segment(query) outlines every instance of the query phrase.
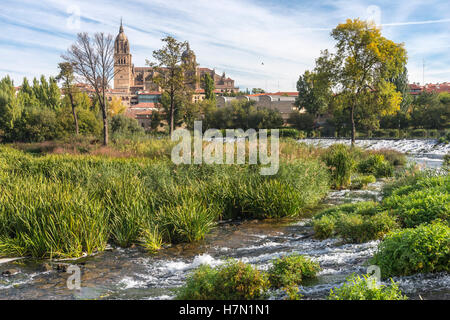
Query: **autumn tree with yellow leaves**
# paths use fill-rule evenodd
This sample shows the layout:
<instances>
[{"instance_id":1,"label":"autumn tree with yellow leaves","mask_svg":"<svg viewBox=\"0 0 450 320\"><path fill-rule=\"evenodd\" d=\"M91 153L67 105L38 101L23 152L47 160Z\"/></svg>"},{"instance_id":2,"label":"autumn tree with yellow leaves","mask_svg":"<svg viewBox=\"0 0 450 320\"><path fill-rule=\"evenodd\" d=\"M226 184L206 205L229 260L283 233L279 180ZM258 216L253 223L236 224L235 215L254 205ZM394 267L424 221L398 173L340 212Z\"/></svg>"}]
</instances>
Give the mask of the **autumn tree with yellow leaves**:
<instances>
[{"instance_id":1,"label":"autumn tree with yellow leaves","mask_svg":"<svg viewBox=\"0 0 450 320\"><path fill-rule=\"evenodd\" d=\"M316 61L315 73L330 87L330 108L339 109L349 113L352 128L351 133L352 146L355 142L356 130L355 113L363 113L366 121L378 121L380 115L392 114L399 110L402 99L401 93L396 91L396 87L389 79L395 78L404 71L407 60L407 54L403 44L398 44L382 36L380 29L371 23L357 19L353 20L349 19L332 30L331 35L336 42L336 53L331 53L327 50L323 51L321 55Z\"/></svg>"}]
</instances>

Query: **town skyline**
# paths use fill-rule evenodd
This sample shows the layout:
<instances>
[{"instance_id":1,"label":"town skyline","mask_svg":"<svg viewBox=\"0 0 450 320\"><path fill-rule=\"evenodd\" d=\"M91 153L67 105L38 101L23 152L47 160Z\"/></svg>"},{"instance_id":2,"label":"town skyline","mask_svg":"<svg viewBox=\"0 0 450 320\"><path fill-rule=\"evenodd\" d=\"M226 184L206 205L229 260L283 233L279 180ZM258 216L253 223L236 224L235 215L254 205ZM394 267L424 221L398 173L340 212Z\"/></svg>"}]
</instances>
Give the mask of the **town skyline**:
<instances>
[{"instance_id":1,"label":"town skyline","mask_svg":"<svg viewBox=\"0 0 450 320\"><path fill-rule=\"evenodd\" d=\"M351 3L343 1L322 1L320 6L309 1L229 1L225 4L202 1L188 1L166 4L162 1L133 1L113 5L98 1L92 3L85 1L57 1L49 0L38 3L23 0L14 2L7 0L0 15L0 25L4 31L0 37L2 57L0 64L0 76L10 75L18 86L24 77L30 78L57 74L57 63L61 61L60 56L74 40L78 32L105 32L115 36L121 17L133 52L133 60L136 66L145 66L145 59L151 59L152 51L161 47L160 39L167 35L188 41L195 52L200 65L229 74L241 89L262 88L270 92L294 90L299 76L307 69L313 68L315 60L323 49L332 49L334 45L329 35L332 28L349 18L371 19L382 26L383 35L397 42L404 42L409 56L408 69L410 82L429 83L448 82L450 78L450 58L448 51L450 41L450 4L435 2L425 4L414 1L401 1L394 5L383 2L356 1ZM425 78L423 74L423 62L425 62Z\"/></svg>"}]
</instances>

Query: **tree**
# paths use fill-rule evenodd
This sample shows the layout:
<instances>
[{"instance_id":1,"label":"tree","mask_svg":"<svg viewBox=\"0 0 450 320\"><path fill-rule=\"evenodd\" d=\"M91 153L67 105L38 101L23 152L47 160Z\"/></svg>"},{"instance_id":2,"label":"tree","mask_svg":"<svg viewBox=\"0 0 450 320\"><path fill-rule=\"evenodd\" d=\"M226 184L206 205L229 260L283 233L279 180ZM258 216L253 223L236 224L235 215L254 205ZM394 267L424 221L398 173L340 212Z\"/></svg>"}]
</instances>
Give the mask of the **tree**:
<instances>
[{"instance_id":1,"label":"tree","mask_svg":"<svg viewBox=\"0 0 450 320\"><path fill-rule=\"evenodd\" d=\"M126 110L127 107L122 103L122 99L118 97L113 97L108 107L108 113L110 117L112 117L116 115L123 114Z\"/></svg>"},{"instance_id":2,"label":"tree","mask_svg":"<svg viewBox=\"0 0 450 320\"><path fill-rule=\"evenodd\" d=\"M216 100L215 91L215 85L214 81L208 73L205 73L203 77L203 87L205 91L205 97L207 100L214 101Z\"/></svg>"},{"instance_id":3,"label":"tree","mask_svg":"<svg viewBox=\"0 0 450 320\"><path fill-rule=\"evenodd\" d=\"M348 19L346 23L340 24L332 31L331 36L337 41L335 54L331 54L326 49L317 60L315 72L329 83L338 102L335 106L344 111L349 111L350 117L352 146L355 142L356 130L355 116L358 112L365 111L370 117L371 125L378 121L372 116L389 114L393 113L399 109L402 98L400 93L396 91L395 85L387 80L397 77L404 69L407 58L406 51L402 44L397 44L383 37L379 29L373 24L358 19L352 20Z\"/></svg>"},{"instance_id":4,"label":"tree","mask_svg":"<svg viewBox=\"0 0 450 320\"><path fill-rule=\"evenodd\" d=\"M0 134L9 140L11 137L11 133L14 127L16 120L21 116L22 110L22 105L20 100L15 94L15 90L13 82L8 75L6 77L0 80Z\"/></svg>"},{"instance_id":5,"label":"tree","mask_svg":"<svg viewBox=\"0 0 450 320\"><path fill-rule=\"evenodd\" d=\"M61 57L73 66L74 72L87 81L93 88L102 112L103 126L103 144L108 145L108 107L106 99L107 90L110 82L114 77L114 45L112 36L101 33L96 33L92 39L87 33L79 33L77 37L77 41L69 48L67 53Z\"/></svg>"},{"instance_id":6,"label":"tree","mask_svg":"<svg viewBox=\"0 0 450 320\"><path fill-rule=\"evenodd\" d=\"M189 100L191 97L191 92L192 86L195 82L195 71L196 65L194 59L184 59L183 54L190 51L189 46L187 42L180 42L170 36L161 40L164 44L163 48L153 52L153 58L157 61L154 63L147 61L147 64L153 67L156 75L153 80L167 95L169 99L168 104L169 134L173 133L175 126L175 119L176 113L180 107L180 102Z\"/></svg>"},{"instance_id":7,"label":"tree","mask_svg":"<svg viewBox=\"0 0 450 320\"><path fill-rule=\"evenodd\" d=\"M298 97L296 98L295 105L300 109L304 108L307 112L315 116L317 116L321 113L325 111L327 107L328 99L331 95L330 88L329 84L325 81L321 81L319 78L320 74L314 73L307 70L299 79L297 83L297 90L299 93Z\"/></svg>"},{"instance_id":8,"label":"tree","mask_svg":"<svg viewBox=\"0 0 450 320\"><path fill-rule=\"evenodd\" d=\"M76 105L74 99L74 95L76 92L76 88L74 84L75 77L74 76L74 69L72 64L68 62L63 62L58 65L60 72L56 78L56 80L62 82L62 87L64 91L64 94L68 96L70 103L74 120L76 135L79 135L79 127L77 115L76 110Z\"/></svg>"},{"instance_id":9,"label":"tree","mask_svg":"<svg viewBox=\"0 0 450 320\"><path fill-rule=\"evenodd\" d=\"M252 90L252 94L258 94L265 93L265 90L264 90L260 88L253 88Z\"/></svg>"}]
</instances>

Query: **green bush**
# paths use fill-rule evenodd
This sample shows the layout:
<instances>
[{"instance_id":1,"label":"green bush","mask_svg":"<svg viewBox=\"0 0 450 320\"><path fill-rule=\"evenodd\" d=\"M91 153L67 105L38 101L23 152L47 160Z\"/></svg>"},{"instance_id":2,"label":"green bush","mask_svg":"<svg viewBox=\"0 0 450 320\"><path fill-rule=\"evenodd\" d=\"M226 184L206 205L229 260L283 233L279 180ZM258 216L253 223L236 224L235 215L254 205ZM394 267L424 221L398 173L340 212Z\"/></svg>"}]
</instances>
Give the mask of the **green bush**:
<instances>
[{"instance_id":1,"label":"green bush","mask_svg":"<svg viewBox=\"0 0 450 320\"><path fill-rule=\"evenodd\" d=\"M399 195L395 194L383 200L383 207L388 210L389 210L390 214L398 218L403 227L414 227L424 223L428 223L438 219L450 222L450 193L444 191L438 187L433 188L425 188L422 190L415 191L410 188L403 188L404 191L408 190L408 193Z\"/></svg>"},{"instance_id":2,"label":"green bush","mask_svg":"<svg viewBox=\"0 0 450 320\"><path fill-rule=\"evenodd\" d=\"M335 144L328 148L326 152L322 157L322 161L323 160L327 166L331 174L332 182L335 188L339 189L344 188L350 185L350 178L354 168L355 164L354 158L351 152L350 148L342 144Z\"/></svg>"},{"instance_id":3,"label":"green bush","mask_svg":"<svg viewBox=\"0 0 450 320\"><path fill-rule=\"evenodd\" d=\"M293 128L281 128L283 129L279 129L279 137L282 138L286 138L301 139L306 138L306 136L304 132Z\"/></svg>"},{"instance_id":4,"label":"green bush","mask_svg":"<svg viewBox=\"0 0 450 320\"><path fill-rule=\"evenodd\" d=\"M111 117L110 124L111 132L116 135L122 135L126 136L133 135L140 135L144 134L144 129L139 125L138 121L134 119L121 114Z\"/></svg>"},{"instance_id":5,"label":"green bush","mask_svg":"<svg viewBox=\"0 0 450 320\"><path fill-rule=\"evenodd\" d=\"M371 152L374 154L380 154L384 156L384 159L394 166L402 166L406 165L407 161L406 155L403 153L399 152L395 150L387 149L382 149Z\"/></svg>"},{"instance_id":6,"label":"green bush","mask_svg":"<svg viewBox=\"0 0 450 320\"><path fill-rule=\"evenodd\" d=\"M397 284L391 280L391 286L377 285L375 278L368 275L364 275L361 276L354 274L352 276L348 277L342 287L336 288L330 290L329 300L405 300L408 298L403 295L399 289Z\"/></svg>"},{"instance_id":7,"label":"green bush","mask_svg":"<svg viewBox=\"0 0 450 320\"><path fill-rule=\"evenodd\" d=\"M409 275L417 273L424 273L445 271L450 272L450 227L443 223L438 222L428 225L421 225L416 228L410 229L405 229L399 232L387 236L378 246L378 250L370 261L370 263L379 266L383 277Z\"/></svg>"},{"instance_id":8,"label":"green bush","mask_svg":"<svg viewBox=\"0 0 450 320\"><path fill-rule=\"evenodd\" d=\"M285 289L291 298L298 298L298 286L306 279L310 279L315 278L320 269L319 264L306 257L296 254L290 255L274 260L272 265L268 272L269 280L272 287Z\"/></svg>"},{"instance_id":9,"label":"green bush","mask_svg":"<svg viewBox=\"0 0 450 320\"><path fill-rule=\"evenodd\" d=\"M368 184L376 182L376 180L375 176L371 175L360 175L351 179L351 189L362 189L366 188Z\"/></svg>"},{"instance_id":10,"label":"green bush","mask_svg":"<svg viewBox=\"0 0 450 320\"><path fill-rule=\"evenodd\" d=\"M337 216L329 216L325 215L321 217L313 220L314 237L321 240L329 238L335 235L335 225L338 218Z\"/></svg>"},{"instance_id":11,"label":"green bush","mask_svg":"<svg viewBox=\"0 0 450 320\"><path fill-rule=\"evenodd\" d=\"M356 214L345 215L341 215L335 224L335 233L346 242L353 243L360 243L383 238L385 235L398 227L394 217L389 216L387 212L379 213L372 216L364 216Z\"/></svg>"},{"instance_id":12,"label":"green bush","mask_svg":"<svg viewBox=\"0 0 450 320\"><path fill-rule=\"evenodd\" d=\"M393 176L394 170L393 166L385 160L383 155L379 154L375 154L368 157L368 158L363 160L358 163L357 168L360 173L368 175L373 175L378 178L385 177L389 177Z\"/></svg>"},{"instance_id":13,"label":"green bush","mask_svg":"<svg viewBox=\"0 0 450 320\"><path fill-rule=\"evenodd\" d=\"M252 266L239 261L231 260L225 264L215 268L205 265L201 266L188 277L185 285L177 290L177 294L176 298L180 300L252 300L265 298L270 285L266 274L257 270Z\"/></svg>"},{"instance_id":14,"label":"green bush","mask_svg":"<svg viewBox=\"0 0 450 320\"><path fill-rule=\"evenodd\" d=\"M421 138L426 138L427 136L427 130L423 129L414 129L416 130L412 130L410 134L412 136L410 137Z\"/></svg>"},{"instance_id":15,"label":"green bush","mask_svg":"<svg viewBox=\"0 0 450 320\"><path fill-rule=\"evenodd\" d=\"M339 236L348 242L358 243L381 238L387 233L397 227L395 219L384 212L379 212L380 208L376 202L360 202L358 203L345 204L327 209L316 215L313 220L313 226L316 238L323 239L335 236Z\"/></svg>"}]
</instances>

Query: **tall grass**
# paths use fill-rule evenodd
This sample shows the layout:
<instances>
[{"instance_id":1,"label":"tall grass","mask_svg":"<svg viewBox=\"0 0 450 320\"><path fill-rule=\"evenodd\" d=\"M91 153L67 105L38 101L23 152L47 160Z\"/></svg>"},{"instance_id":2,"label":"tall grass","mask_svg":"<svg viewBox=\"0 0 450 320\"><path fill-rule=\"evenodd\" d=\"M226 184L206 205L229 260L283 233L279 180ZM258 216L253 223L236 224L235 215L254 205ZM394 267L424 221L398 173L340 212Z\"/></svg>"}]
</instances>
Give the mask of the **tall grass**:
<instances>
[{"instance_id":1,"label":"tall grass","mask_svg":"<svg viewBox=\"0 0 450 320\"><path fill-rule=\"evenodd\" d=\"M0 255L30 255L38 257L73 257L102 250L108 243L123 247L138 243L151 250L156 250L164 243L191 242L203 239L219 219L240 218L277 218L300 215L306 208L313 206L325 196L328 190L329 177L327 171L319 160L309 157L295 160L284 158L277 176L260 176L260 165L175 165L163 156L156 158L118 158L84 155L57 155L35 156L6 147L0 147Z\"/></svg>"}]
</instances>

